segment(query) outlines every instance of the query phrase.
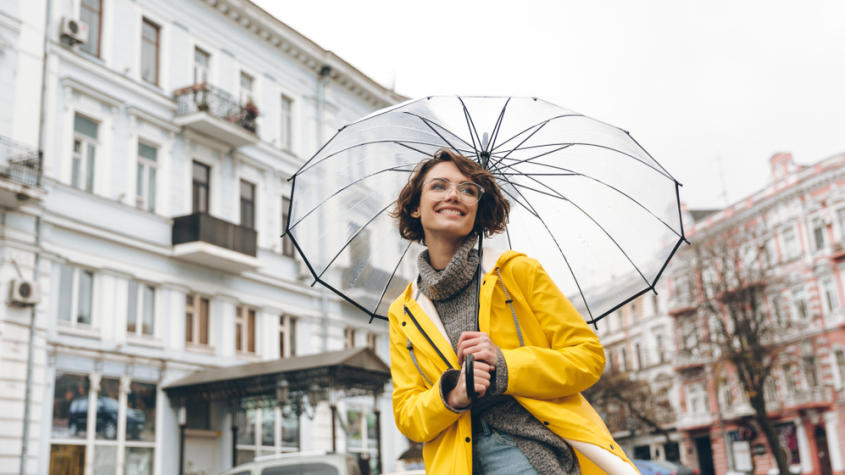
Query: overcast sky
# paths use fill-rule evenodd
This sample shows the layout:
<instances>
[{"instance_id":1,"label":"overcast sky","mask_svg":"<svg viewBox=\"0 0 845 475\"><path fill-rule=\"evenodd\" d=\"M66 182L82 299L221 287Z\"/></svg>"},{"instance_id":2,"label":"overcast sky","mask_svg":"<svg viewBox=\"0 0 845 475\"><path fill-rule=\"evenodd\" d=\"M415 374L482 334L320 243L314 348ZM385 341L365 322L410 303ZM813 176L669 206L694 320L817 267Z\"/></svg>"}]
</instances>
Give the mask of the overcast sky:
<instances>
[{"instance_id":1,"label":"overcast sky","mask_svg":"<svg viewBox=\"0 0 845 475\"><path fill-rule=\"evenodd\" d=\"M261 6L326 49L331 50L374 79L408 97L436 94L491 94L536 96L626 129L684 185L681 198L692 207L717 207L733 202L759 189L769 180L768 158L777 151L791 151L798 163L808 164L845 151L845 1L829 0L805 2L773 0L538 1L463 0L412 2L381 0L315 0L308 2L271 0L255 0Z\"/></svg>"}]
</instances>

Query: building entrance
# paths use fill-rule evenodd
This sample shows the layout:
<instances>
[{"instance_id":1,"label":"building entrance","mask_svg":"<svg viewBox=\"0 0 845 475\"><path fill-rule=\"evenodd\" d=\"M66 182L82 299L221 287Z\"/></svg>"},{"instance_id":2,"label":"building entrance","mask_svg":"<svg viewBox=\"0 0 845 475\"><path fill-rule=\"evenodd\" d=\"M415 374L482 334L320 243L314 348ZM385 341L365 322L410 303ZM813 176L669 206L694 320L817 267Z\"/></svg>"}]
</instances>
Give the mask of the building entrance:
<instances>
[{"instance_id":1,"label":"building entrance","mask_svg":"<svg viewBox=\"0 0 845 475\"><path fill-rule=\"evenodd\" d=\"M702 475L715 475L711 442L709 434L701 437L695 437L694 442L698 458L700 473Z\"/></svg>"}]
</instances>

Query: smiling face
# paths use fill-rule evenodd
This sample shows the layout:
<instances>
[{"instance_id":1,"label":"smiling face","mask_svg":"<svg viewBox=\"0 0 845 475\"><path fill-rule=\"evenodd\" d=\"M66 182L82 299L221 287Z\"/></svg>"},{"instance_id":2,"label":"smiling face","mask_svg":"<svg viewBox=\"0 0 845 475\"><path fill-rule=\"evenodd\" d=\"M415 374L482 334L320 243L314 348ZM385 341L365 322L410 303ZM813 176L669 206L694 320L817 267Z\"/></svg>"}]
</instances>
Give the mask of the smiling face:
<instances>
[{"instance_id":1,"label":"smiling face","mask_svg":"<svg viewBox=\"0 0 845 475\"><path fill-rule=\"evenodd\" d=\"M452 242L462 241L473 229L479 202L461 196L456 184L473 181L461 172L452 161L444 161L430 168L423 179L424 185L420 194L419 205L410 215L415 218L419 218L425 235L425 242L429 245L435 240L446 240ZM433 179L445 179L453 186L446 186L446 194L431 191L430 185Z\"/></svg>"}]
</instances>

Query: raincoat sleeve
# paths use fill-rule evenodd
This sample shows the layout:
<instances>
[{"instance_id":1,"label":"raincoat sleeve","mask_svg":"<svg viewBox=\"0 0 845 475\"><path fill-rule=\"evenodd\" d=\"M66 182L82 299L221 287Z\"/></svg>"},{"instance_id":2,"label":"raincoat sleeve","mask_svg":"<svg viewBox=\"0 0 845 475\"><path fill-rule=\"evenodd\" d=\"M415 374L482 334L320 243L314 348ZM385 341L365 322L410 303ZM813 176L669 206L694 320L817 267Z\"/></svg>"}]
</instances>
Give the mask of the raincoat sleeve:
<instances>
[{"instance_id":1,"label":"raincoat sleeve","mask_svg":"<svg viewBox=\"0 0 845 475\"><path fill-rule=\"evenodd\" d=\"M536 341L526 341L526 346L510 349L502 349L508 369L508 382L505 394L542 399L554 399L579 393L594 384L601 376L605 363L605 354L598 338L575 308L557 287L551 278L536 260L530 259L530 267L525 280L527 284L524 289L528 303L541 328L548 346L542 345Z\"/></svg>"},{"instance_id":2,"label":"raincoat sleeve","mask_svg":"<svg viewBox=\"0 0 845 475\"><path fill-rule=\"evenodd\" d=\"M390 356L393 387L393 409L395 421L398 429L411 440L419 442L426 442L433 439L460 418L461 414L446 407L441 396L441 376L429 388L413 363L406 345L406 337L399 327L402 308L401 303L395 312L396 305L391 306L389 314L390 328ZM425 362L419 361L425 371Z\"/></svg>"}]
</instances>

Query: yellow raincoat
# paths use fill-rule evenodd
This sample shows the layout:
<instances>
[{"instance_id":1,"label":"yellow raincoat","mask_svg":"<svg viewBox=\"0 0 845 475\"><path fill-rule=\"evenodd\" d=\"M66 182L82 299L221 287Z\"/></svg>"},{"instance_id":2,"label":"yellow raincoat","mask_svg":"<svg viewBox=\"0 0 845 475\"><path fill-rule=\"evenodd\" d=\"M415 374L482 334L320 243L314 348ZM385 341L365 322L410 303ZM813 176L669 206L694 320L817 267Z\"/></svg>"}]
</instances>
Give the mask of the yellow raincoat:
<instances>
[{"instance_id":1,"label":"yellow raincoat","mask_svg":"<svg viewBox=\"0 0 845 475\"><path fill-rule=\"evenodd\" d=\"M580 393L599 380L605 363L604 351L597 337L537 261L515 251L504 252L496 260L496 254L485 249L483 269L488 270L483 276L480 297L479 329L487 334L501 350L508 368L508 382L505 394L510 395L551 430L564 439L585 442L605 449L631 464L596 412ZM458 358L451 346L432 302L421 293L413 281L392 304L389 311L391 361L394 417L399 430L411 440L423 442L423 456L427 472L435 474L472 474L471 415L469 411L456 413L444 406L440 393L440 377L449 368L459 369ZM573 446L583 474L606 473ZM499 273L510 297L524 338L524 346L520 346L512 314L499 280Z\"/></svg>"}]
</instances>

